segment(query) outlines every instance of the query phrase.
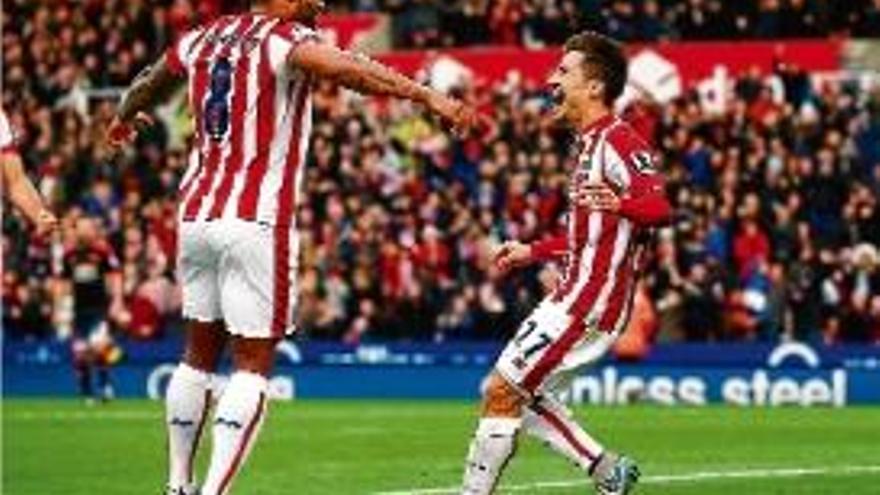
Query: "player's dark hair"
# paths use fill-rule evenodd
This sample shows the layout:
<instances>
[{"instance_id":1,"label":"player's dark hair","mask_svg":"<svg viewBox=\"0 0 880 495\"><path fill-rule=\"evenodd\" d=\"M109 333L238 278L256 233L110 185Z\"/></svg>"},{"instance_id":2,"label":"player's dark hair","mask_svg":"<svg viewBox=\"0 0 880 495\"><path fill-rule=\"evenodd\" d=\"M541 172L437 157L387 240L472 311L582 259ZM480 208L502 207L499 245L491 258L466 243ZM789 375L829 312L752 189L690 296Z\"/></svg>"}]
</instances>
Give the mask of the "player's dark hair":
<instances>
[{"instance_id":1,"label":"player's dark hair","mask_svg":"<svg viewBox=\"0 0 880 495\"><path fill-rule=\"evenodd\" d=\"M605 88L605 103L611 105L623 92L627 80L628 62L620 43L608 37L593 31L588 31L572 36L566 42L563 49L567 52L574 51L582 53L585 73L602 81Z\"/></svg>"}]
</instances>

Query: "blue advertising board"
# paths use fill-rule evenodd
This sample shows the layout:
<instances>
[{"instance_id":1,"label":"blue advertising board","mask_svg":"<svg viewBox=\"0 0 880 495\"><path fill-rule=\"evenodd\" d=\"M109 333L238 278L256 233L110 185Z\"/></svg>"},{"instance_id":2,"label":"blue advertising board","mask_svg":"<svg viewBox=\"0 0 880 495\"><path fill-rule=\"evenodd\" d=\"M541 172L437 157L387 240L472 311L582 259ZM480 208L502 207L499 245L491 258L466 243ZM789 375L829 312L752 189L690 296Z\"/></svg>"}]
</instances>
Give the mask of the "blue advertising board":
<instances>
[{"instance_id":1,"label":"blue advertising board","mask_svg":"<svg viewBox=\"0 0 880 495\"><path fill-rule=\"evenodd\" d=\"M810 346L799 342L776 345L742 344L658 344L649 357L637 363L615 361L612 357L579 373L561 393L574 403L613 404L644 402L672 405L698 405L724 403L741 406L843 406L853 404L880 404L880 346ZM491 344L368 344L357 346L334 344L284 342L279 349L276 369L272 381L272 395L277 399L308 398L388 398L473 399L500 348ZM45 344L8 343L4 348L3 384L5 396L72 396L76 392L66 344ZM126 343L126 358L112 369L114 384L118 396L161 398L175 364L181 343L173 340L156 343ZM222 373L218 379L218 387L222 387Z\"/></svg>"}]
</instances>

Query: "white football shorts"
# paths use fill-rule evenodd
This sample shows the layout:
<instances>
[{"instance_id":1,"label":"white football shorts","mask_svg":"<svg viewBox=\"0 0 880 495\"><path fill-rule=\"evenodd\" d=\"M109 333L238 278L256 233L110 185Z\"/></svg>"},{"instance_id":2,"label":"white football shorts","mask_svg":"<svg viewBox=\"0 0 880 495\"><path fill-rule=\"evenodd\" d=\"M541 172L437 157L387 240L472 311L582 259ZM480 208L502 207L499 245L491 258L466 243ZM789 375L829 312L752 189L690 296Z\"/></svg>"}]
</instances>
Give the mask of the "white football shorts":
<instances>
[{"instance_id":1,"label":"white football shorts","mask_svg":"<svg viewBox=\"0 0 880 495\"><path fill-rule=\"evenodd\" d=\"M606 332L596 330L594 325L569 313L569 305L555 302L548 296L525 320L503 350L495 365L495 369L512 385L529 397L536 397L559 386L560 382L567 380L578 369L597 361L606 354L622 331Z\"/></svg>"},{"instance_id":2,"label":"white football shorts","mask_svg":"<svg viewBox=\"0 0 880 495\"><path fill-rule=\"evenodd\" d=\"M247 338L277 338L293 332L292 318L297 296L296 288L298 244L295 228L287 226L276 226L241 220L221 220L179 222L178 276L183 288L183 318L204 322L224 321L230 334Z\"/></svg>"}]
</instances>

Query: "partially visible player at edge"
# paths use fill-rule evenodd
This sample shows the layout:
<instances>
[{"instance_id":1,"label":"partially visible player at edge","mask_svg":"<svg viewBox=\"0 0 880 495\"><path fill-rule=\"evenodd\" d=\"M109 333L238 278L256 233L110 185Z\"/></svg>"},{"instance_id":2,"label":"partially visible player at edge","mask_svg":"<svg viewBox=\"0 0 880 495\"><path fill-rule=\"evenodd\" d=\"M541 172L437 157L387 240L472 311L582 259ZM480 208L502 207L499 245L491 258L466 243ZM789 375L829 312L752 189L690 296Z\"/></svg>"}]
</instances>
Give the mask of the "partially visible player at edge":
<instances>
[{"instance_id":1,"label":"partially visible player at edge","mask_svg":"<svg viewBox=\"0 0 880 495\"><path fill-rule=\"evenodd\" d=\"M320 0L254 0L250 13L224 17L185 33L162 58L134 81L108 131L109 144L118 147L133 140L141 113L166 99L174 90L187 82L197 130L190 163L181 185L179 219L179 273L183 288L183 308L187 335L183 359L170 380L166 398L169 457L168 494L196 494L193 461L211 401L211 382L224 346L230 341L235 370L216 406L213 423L213 451L201 495L227 494L259 433L267 405L267 377L273 364L277 342L292 329L292 313L295 300L298 241L294 225L296 205L311 129L311 88L316 78L328 79L356 91L413 100L461 130L478 125L478 113L377 63L326 44L311 27L323 6Z\"/></svg>"},{"instance_id":2,"label":"partially visible player at edge","mask_svg":"<svg viewBox=\"0 0 880 495\"><path fill-rule=\"evenodd\" d=\"M0 166L2 170L0 174L0 189L6 192L10 201L35 227L38 235L44 235L58 227L58 221L54 214L46 208L38 192L25 173L21 157L16 146L14 133L4 111L0 108Z\"/></svg>"},{"instance_id":3,"label":"partially visible player at edge","mask_svg":"<svg viewBox=\"0 0 880 495\"><path fill-rule=\"evenodd\" d=\"M643 234L670 219L672 210L665 196L664 180L655 168L652 151L629 125L612 113L613 102L622 94L627 77L627 61L618 43L590 31L570 38L564 48L564 55L548 81L553 93L557 117L562 118L579 134L579 153L571 177L573 190L567 224L567 235L546 239L530 245L509 241L499 248L493 261L502 273L514 267L555 258L564 259L564 269L557 287L528 317L501 354L485 385L480 419L467 456L462 493L468 495L484 495L492 493L503 470L514 453L519 430L541 440L575 464L594 480L596 490L602 494L628 494L639 477L634 461L605 449L575 421L571 411L553 397L552 392L566 382L572 371L603 356L626 326L630 315Z\"/></svg>"}]
</instances>

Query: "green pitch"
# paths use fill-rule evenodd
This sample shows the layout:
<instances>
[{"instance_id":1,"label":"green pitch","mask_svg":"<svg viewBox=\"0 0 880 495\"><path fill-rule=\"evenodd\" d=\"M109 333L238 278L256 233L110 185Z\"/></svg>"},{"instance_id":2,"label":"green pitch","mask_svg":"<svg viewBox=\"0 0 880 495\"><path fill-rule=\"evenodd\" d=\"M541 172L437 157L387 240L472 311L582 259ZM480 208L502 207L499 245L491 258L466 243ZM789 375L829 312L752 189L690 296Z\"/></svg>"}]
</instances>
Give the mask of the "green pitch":
<instances>
[{"instance_id":1,"label":"green pitch","mask_svg":"<svg viewBox=\"0 0 880 495\"><path fill-rule=\"evenodd\" d=\"M633 407L629 408L579 408L576 413L592 432L612 447L623 450L640 461L644 481L637 494L880 494L880 408L826 409L701 409ZM458 483L465 449L476 417L473 404L445 402L305 401L273 405L261 440L234 492L247 495L368 494L450 488ZM106 406L88 407L73 401L12 401L3 404L3 493L9 495L159 495L164 478L165 466L161 404L143 401L119 401ZM535 442L526 439L503 481L500 493L587 494L586 484L578 485L579 472Z\"/></svg>"}]
</instances>

